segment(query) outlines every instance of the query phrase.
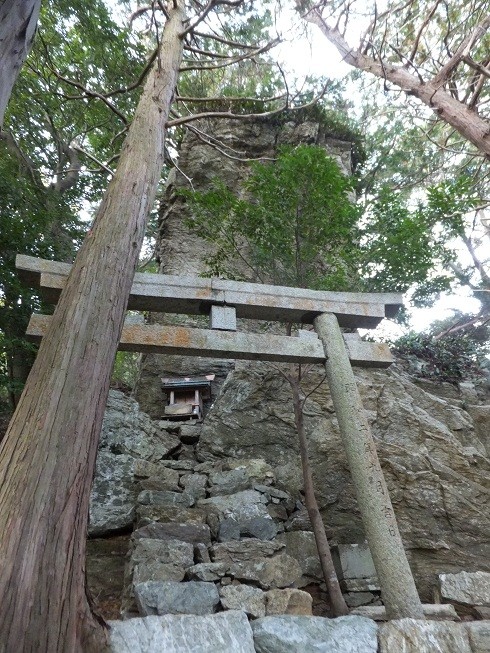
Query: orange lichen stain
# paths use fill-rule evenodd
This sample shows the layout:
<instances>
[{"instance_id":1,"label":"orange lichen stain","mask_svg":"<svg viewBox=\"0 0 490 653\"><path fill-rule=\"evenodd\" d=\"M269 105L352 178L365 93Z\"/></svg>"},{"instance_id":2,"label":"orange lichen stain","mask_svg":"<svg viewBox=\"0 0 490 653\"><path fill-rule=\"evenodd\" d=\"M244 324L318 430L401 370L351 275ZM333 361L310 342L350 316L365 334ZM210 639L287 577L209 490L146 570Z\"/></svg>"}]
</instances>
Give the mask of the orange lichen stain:
<instances>
[{"instance_id":1,"label":"orange lichen stain","mask_svg":"<svg viewBox=\"0 0 490 653\"><path fill-rule=\"evenodd\" d=\"M171 334L167 334L172 336L164 339L170 344L171 341L172 346L185 347L189 347L191 343L190 334L190 329L183 327L174 327Z\"/></svg>"},{"instance_id":2,"label":"orange lichen stain","mask_svg":"<svg viewBox=\"0 0 490 653\"><path fill-rule=\"evenodd\" d=\"M209 288L200 288L202 289L197 289L195 293L196 298L201 299L211 299L212 297L212 290Z\"/></svg>"}]
</instances>

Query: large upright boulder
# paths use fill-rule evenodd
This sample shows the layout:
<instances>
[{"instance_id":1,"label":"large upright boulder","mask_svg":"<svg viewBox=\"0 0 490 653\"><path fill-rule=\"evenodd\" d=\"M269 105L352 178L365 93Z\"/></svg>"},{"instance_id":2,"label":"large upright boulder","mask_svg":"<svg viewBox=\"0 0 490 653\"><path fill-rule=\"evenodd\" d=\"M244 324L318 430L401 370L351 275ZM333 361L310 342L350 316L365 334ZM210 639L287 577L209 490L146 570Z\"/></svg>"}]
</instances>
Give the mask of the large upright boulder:
<instances>
[{"instance_id":1,"label":"large upright boulder","mask_svg":"<svg viewBox=\"0 0 490 653\"><path fill-rule=\"evenodd\" d=\"M438 572L490 570L489 461L483 444L474 429L472 420L458 399L439 397L415 385L405 373L396 368L382 371L357 370L356 374L365 409L369 418L405 545L422 595L430 601ZM218 459L225 456L262 457L274 467L278 486L291 491L302 489L297 439L294 426L289 385L272 367L266 364L242 364L228 378L203 426L197 454L203 459ZM310 444L310 454L318 498L329 534L335 541L342 543L362 542L365 538L327 384L323 383L311 396L306 406L306 427ZM321 380L319 369L311 374L306 386L306 393Z\"/></svg>"},{"instance_id":2,"label":"large upright boulder","mask_svg":"<svg viewBox=\"0 0 490 653\"><path fill-rule=\"evenodd\" d=\"M146 461L155 463L167 457L180 447L180 439L158 426L147 414L143 413L135 400L116 390L110 390L100 440L90 504L90 516L89 535L103 535L119 529L130 527L133 523L138 494L140 490L135 477L141 464Z\"/></svg>"}]
</instances>

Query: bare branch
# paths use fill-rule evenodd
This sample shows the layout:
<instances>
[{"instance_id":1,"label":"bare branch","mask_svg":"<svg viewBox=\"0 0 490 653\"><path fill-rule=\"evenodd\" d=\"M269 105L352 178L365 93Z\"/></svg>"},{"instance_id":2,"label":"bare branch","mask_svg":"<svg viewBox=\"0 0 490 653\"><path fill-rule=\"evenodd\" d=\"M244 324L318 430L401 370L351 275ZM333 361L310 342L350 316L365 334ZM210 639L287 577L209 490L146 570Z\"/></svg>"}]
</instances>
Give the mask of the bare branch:
<instances>
[{"instance_id":1,"label":"bare branch","mask_svg":"<svg viewBox=\"0 0 490 653\"><path fill-rule=\"evenodd\" d=\"M468 57L471 49L477 42L483 38L490 26L490 14L464 39L454 54L444 66L439 71L432 81L432 85L436 88L443 85L447 80L453 70L457 67L464 57Z\"/></svg>"},{"instance_id":2,"label":"bare branch","mask_svg":"<svg viewBox=\"0 0 490 653\"><path fill-rule=\"evenodd\" d=\"M79 82L65 77L52 67L48 66L49 70L54 74L57 79L77 88L83 92L86 97L91 97L99 99L127 125L128 121L124 114L107 99L107 97L100 93L89 89ZM40 72L31 67L41 78L42 76Z\"/></svg>"},{"instance_id":3,"label":"bare branch","mask_svg":"<svg viewBox=\"0 0 490 653\"><path fill-rule=\"evenodd\" d=\"M408 62L413 63L414 59L419 47L421 37L423 32L426 28L433 16L439 5L442 0L436 0L436 1L427 15L420 28L414 40L413 46L411 51L408 57Z\"/></svg>"},{"instance_id":4,"label":"bare branch","mask_svg":"<svg viewBox=\"0 0 490 653\"><path fill-rule=\"evenodd\" d=\"M234 102L254 102L267 103L280 100L286 98L286 93L272 97L266 98L262 98L243 96L244 97L236 96L222 96L200 97L181 96L177 95L174 102L206 103L211 102L219 102L223 103Z\"/></svg>"},{"instance_id":5,"label":"bare branch","mask_svg":"<svg viewBox=\"0 0 490 653\"><path fill-rule=\"evenodd\" d=\"M484 66L476 62L468 56L464 56L463 59L464 62L487 78L490 78L490 72L489 61Z\"/></svg>"},{"instance_id":6,"label":"bare branch","mask_svg":"<svg viewBox=\"0 0 490 653\"><path fill-rule=\"evenodd\" d=\"M202 71L219 69L227 67L237 63L265 53L274 47L281 41L277 38L262 46L252 51L241 54L234 57L230 57L226 63L211 65L206 65L184 66L180 68L180 72L196 70Z\"/></svg>"},{"instance_id":7,"label":"bare branch","mask_svg":"<svg viewBox=\"0 0 490 653\"><path fill-rule=\"evenodd\" d=\"M73 144L72 149L76 150L91 160L99 165L101 170L103 170L113 176L115 172L105 164L98 159L93 155L81 147L77 145Z\"/></svg>"},{"instance_id":8,"label":"bare branch","mask_svg":"<svg viewBox=\"0 0 490 653\"><path fill-rule=\"evenodd\" d=\"M220 37L218 35L194 31L192 36L199 36L203 38L209 38L218 42L225 45L239 49L248 50L255 50L256 46L242 43Z\"/></svg>"},{"instance_id":9,"label":"bare branch","mask_svg":"<svg viewBox=\"0 0 490 653\"><path fill-rule=\"evenodd\" d=\"M200 14L196 18L180 35L181 39L194 30L197 25L204 21L207 16L211 10L218 6L224 5L234 7L236 7L243 3L243 0L210 0L206 6Z\"/></svg>"},{"instance_id":10,"label":"bare branch","mask_svg":"<svg viewBox=\"0 0 490 653\"><path fill-rule=\"evenodd\" d=\"M318 96L309 102L298 106L288 106L287 103L277 109L266 112L246 114L236 114L229 111L204 112L198 114L194 114L178 118L167 122L167 127L174 127L181 124L185 124L193 121L208 118L225 118L235 120L244 120L267 117L280 113L286 109L293 111L303 110L314 105L322 98L326 91L328 84L325 84Z\"/></svg>"}]
</instances>

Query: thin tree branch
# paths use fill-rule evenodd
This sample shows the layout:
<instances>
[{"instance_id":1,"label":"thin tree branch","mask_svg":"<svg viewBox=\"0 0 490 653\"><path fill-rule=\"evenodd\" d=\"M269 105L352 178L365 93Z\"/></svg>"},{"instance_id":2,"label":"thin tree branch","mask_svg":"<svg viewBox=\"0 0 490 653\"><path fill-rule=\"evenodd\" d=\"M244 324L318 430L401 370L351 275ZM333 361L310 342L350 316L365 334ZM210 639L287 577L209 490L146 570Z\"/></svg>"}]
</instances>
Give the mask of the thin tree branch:
<instances>
[{"instance_id":1,"label":"thin tree branch","mask_svg":"<svg viewBox=\"0 0 490 653\"><path fill-rule=\"evenodd\" d=\"M243 0L210 0L206 6L203 10L189 26L179 35L182 40L185 36L194 30L197 25L204 21L207 16L211 10L217 6L227 5L226 6L236 7L243 3Z\"/></svg>"},{"instance_id":2,"label":"thin tree branch","mask_svg":"<svg viewBox=\"0 0 490 653\"><path fill-rule=\"evenodd\" d=\"M464 57L468 57L471 49L486 33L490 26L490 14L469 34L466 37L462 42L454 54L449 60L439 71L434 77L432 81L432 85L437 88L443 85L447 80L452 71L457 67Z\"/></svg>"},{"instance_id":3,"label":"thin tree branch","mask_svg":"<svg viewBox=\"0 0 490 653\"><path fill-rule=\"evenodd\" d=\"M287 104L277 109L266 112L246 114L237 114L230 112L205 112L182 117L167 122L167 127L174 127L178 125L185 124L197 120L208 118L223 118L240 120L244 120L267 117L280 113L286 109L293 111L303 110L317 103L325 93L328 85L326 84L319 95L311 101L302 105L296 106L288 106Z\"/></svg>"},{"instance_id":4,"label":"thin tree branch","mask_svg":"<svg viewBox=\"0 0 490 653\"><path fill-rule=\"evenodd\" d=\"M254 45L246 44L239 42L223 38L218 35L194 31L193 36L197 37L208 38L216 41L222 44L239 49L248 50L253 50L257 47Z\"/></svg>"},{"instance_id":5,"label":"thin tree branch","mask_svg":"<svg viewBox=\"0 0 490 653\"><path fill-rule=\"evenodd\" d=\"M72 149L76 150L91 160L99 165L101 169L113 176L116 173L112 169L98 159L93 155L81 147L77 145L72 145Z\"/></svg>"}]
</instances>

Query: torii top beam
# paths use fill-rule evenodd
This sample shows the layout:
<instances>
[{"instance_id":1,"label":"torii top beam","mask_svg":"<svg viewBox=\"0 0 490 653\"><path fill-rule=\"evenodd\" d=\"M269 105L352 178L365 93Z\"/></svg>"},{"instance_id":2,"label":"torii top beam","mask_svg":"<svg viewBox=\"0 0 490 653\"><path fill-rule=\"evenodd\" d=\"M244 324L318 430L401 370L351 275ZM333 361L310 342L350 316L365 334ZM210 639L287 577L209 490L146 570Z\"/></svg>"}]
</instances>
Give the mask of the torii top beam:
<instances>
[{"instance_id":1,"label":"torii top beam","mask_svg":"<svg viewBox=\"0 0 490 653\"><path fill-rule=\"evenodd\" d=\"M212 305L235 306L237 317L264 320L311 324L318 315L325 313L334 313L341 327L356 328L374 328L386 317L393 317L402 305L402 295L398 293L358 293L317 291L307 289L232 281L214 278L210 279L196 276L179 276L143 273L136 273L127 309L187 314L209 314ZM18 255L16 259L16 266L21 276L32 285L39 286L46 301L56 302L71 268L69 264Z\"/></svg>"}]
</instances>

